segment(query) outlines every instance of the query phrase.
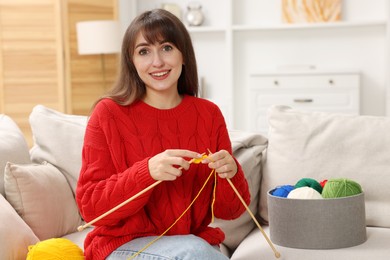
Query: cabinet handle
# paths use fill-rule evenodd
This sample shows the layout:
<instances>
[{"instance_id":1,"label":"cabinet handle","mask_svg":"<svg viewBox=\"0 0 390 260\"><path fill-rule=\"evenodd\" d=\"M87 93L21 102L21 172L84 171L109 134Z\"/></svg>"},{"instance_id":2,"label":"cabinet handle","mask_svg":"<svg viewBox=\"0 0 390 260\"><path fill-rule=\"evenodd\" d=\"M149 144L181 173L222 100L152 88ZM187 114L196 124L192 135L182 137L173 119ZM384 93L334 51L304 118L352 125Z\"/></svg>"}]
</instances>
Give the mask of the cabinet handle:
<instances>
[{"instance_id":1,"label":"cabinet handle","mask_svg":"<svg viewBox=\"0 0 390 260\"><path fill-rule=\"evenodd\" d=\"M277 86L279 85L279 82L276 80L274 80L274 85Z\"/></svg>"},{"instance_id":2,"label":"cabinet handle","mask_svg":"<svg viewBox=\"0 0 390 260\"><path fill-rule=\"evenodd\" d=\"M313 102L313 99L294 99L293 101L296 103L309 103Z\"/></svg>"},{"instance_id":3,"label":"cabinet handle","mask_svg":"<svg viewBox=\"0 0 390 260\"><path fill-rule=\"evenodd\" d=\"M332 85L334 84L334 81L331 79L329 79L329 84Z\"/></svg>"}]
</instances>

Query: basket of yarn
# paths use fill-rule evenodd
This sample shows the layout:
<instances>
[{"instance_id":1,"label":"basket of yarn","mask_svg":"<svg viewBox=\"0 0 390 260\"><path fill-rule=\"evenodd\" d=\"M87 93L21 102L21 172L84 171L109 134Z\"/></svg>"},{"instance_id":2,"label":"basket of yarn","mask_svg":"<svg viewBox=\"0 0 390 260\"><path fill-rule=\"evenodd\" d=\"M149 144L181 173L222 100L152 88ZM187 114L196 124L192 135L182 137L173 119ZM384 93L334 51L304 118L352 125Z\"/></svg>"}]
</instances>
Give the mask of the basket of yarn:
<instances>
[{"instance_id":1,"label":"basket of yarn","mask_svg":"<svg viewBox=\"0 0 390 260\"><path fill-rule=\"evenodd\" d=\"M83 252L78 245L75 244L71 241L67 239L63 238L53 238L45 240L39 242L34 245L29 246L29 251L26 260L66 260L70 259L75 260L84 260L85 258Z\"/></svg>"},{"instance_id":2,"label":"basket of yarn","mask_svg":"<svg viewBox=\"0 0 390 260\"><path fill-rule=\"evenodd\" d=\"M304 178L297 181L294 185L288 184L278 186L268 192L268 214L270 230L270 239L276 244L286 247L308 249L332 249L356 246L366 241L367 237L366 233L364 193L362 187L355 181L343 178L337 178L319 181L309 178Z\"/></svg>"}]
</instances>

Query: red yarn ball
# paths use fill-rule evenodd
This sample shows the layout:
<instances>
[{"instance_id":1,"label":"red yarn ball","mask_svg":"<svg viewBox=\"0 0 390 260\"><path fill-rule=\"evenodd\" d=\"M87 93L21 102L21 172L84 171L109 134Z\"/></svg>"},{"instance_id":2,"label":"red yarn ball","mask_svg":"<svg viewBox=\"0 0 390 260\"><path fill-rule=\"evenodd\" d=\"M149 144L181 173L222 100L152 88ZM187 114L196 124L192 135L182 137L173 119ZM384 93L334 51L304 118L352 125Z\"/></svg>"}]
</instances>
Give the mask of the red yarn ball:
<instances>
[{"instance_id":1,"label":"red yarn ball","mask_svg":"<svg viewBox=\"0 0 390 260\"><path fill-rule=\"evenodd\" d=\"M323 189L328 180L326 179L322 181L321 180L320 184L322 187Z\"/></svg>"}]
</instances>

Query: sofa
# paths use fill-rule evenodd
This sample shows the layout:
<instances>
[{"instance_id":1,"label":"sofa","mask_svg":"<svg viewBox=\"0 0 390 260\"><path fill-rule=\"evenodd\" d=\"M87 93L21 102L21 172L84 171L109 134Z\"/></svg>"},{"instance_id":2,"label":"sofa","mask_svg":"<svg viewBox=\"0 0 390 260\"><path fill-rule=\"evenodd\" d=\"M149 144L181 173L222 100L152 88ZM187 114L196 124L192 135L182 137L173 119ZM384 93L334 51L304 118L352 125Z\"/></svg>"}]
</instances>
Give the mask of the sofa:
<instances>
[{"instance_id":1,"label":"sofa","mask_svg":"<svg viewBox=\"0 0 390 260\"><path fill-rule=\"evenodd\" d=\"M221 247L222 252L234 260L277 259L266 238L270 237L267 197L267 192L278 185L291 184L304 177L323 179L337 177L350 178L360 183L365 194L367 240L363 243L352 247L329 249L316 249L294 248L273 244L274 248L282 256L278 259L389 259L390 253L390 152L390 117L354 116L303 111L283 106L272 106L268 111L269 131L263 134L243 131L229 130L234 155L242 165L250 188L251 202L248 206L260 223L265 237L256 225L247 211L239 219L228 221L217 219L211 225L220 227L226 233L226 238ZM34 141L33 147L29 147L17 124L7 115L0 115L0 231L0 259L26 259L29 246L48 239L61 237L69 239L82 249L85 236L93 227L78 232L77 227L84 224L76 205L74 195L81 162L81 153L84 131L88 118L84 116L65 114L38 104L32 109L29 119Z\"/></svg>"}]
</instances>

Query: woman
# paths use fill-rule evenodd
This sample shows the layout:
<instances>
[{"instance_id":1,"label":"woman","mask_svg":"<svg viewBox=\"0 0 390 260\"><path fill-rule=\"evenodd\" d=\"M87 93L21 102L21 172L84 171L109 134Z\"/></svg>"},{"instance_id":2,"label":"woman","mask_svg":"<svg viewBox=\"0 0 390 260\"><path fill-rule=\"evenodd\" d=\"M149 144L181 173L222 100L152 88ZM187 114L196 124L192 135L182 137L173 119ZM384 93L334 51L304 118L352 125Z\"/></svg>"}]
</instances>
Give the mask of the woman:
<instances>
[{"instance_id":1,"label":"woman","mask_svg":"<svg viewBox=\"0 0 390 260\"><path fill-rule=\"evenodd\" d=\"M82 162L76 197L82 216L89 222L157 181L161 183L134 200L95 223L95 228L88 235L85 241L85 254L88 259L128 259L166 230L166 234L140 253L146 259L227 259L219 250L218 246L224 239L224 233L218 228L209 227L213 213L217 218L232 219L239 217L245 209L225 178L230 178L248 204L250 199L247 182L240 165L232 156L231 145L223 116L217 106L206 100L197 98L198 78L195 57L190 37L180 20L167 11L157 9L140 14L129 26L124 37L122 47L121 70L117 81L110 93L96 103L85 133ZM209 181L194 203L177 223L170 227L193 201L213 169L218 177ZM190 164L191 158L198 158L209 150L213 152L199 164ZM214 183L217 187L213 201Z\"/></svg>"}]
</instances>

